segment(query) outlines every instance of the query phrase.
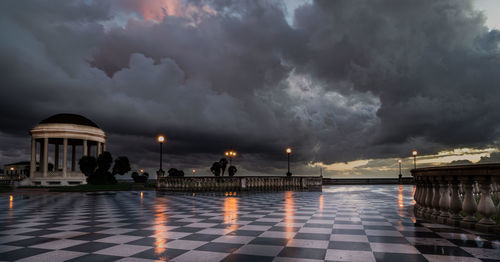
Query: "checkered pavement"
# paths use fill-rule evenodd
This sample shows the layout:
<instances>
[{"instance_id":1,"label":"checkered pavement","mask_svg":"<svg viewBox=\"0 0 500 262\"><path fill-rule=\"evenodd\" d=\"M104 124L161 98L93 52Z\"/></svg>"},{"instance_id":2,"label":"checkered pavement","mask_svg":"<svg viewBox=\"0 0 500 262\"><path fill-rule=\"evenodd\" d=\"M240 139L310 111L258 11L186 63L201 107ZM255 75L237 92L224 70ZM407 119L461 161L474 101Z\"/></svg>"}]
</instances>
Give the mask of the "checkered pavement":
<instances>
[{"instance_id":1,"label":"checkered pavement","mask_svg":"<svg viewBox=\"0 0 500 262\"><path fill-rule=\"evenodd\" d=\"M432 223L415 219L411 213L413 186L325 186L323 192L280 192L245 194L234 196L227 196L219 194L170 194L158 192L122 192L103 194L64 193L29 196L15 195L11 201L8 195L0 196L0 261L144 261L163 260L186 261L415 261L500 261L500 237Z\"/></svg>"}]
</instances>

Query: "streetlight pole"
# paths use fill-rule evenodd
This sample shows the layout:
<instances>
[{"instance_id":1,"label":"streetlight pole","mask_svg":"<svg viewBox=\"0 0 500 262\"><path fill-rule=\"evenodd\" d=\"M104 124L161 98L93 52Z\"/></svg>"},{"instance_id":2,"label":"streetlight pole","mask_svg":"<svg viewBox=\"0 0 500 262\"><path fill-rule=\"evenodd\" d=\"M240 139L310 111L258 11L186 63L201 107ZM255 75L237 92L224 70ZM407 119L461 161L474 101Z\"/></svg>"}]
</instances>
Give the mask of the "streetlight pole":
<instances>
[{"instance_id":1,"label":"streetlight pole","mask_svg":"<svg viewBox=\"0 0 500 262\"><path fill-rule=\"evenodd\" d=\"M413 150L412 153L412 154L414 158L414 169L416 169L416 158L418 154L417 150Z\"/></svg>"},{"instance_id":2,"label":"streetlight pole","mask_svg":"<svg viewBox=\"0 0 500 262\"><path fill-rule=\"evenodd\" d=\"M165 137L163 135L159 135L161 136L158 136L157 141L159 142L160 146L160 168L158 172L159 175L163 175L164 171L163 173L162 164L162 150L163 144L165 141Z\"/></svg>"},{"instance_id":3,"label":"streetlight pole","mask_svg":"<svg viewBox=\"0 0 500 262\"><path fill-rule=\"evenodd\" d=\"M399 166L399 175L402 175L401 169L402 161L401 159L398 160Z\"/></svg>"},{"instance_id":4,"label":"streetlight pole","mask_svg":"<svg viewBox=\"0 0 500 262\"><path fill-rule=\"evenodd\" d=\"M236 152L232 150L225 152L225 154L229 159L229 166L232 166L232 158L236 156Z\"/></svg>"},{"instance_id":5,"label":"streetlight pole","mask_svg":"<svg viewBox=\"0 0 500 262\"><path fill-rule=\"evenodd\" d=\"M290 156L292 152L292 149L291 148L287 148L286 150L288 163L287 176L291 176L292 175L290 171Z\"/></svg>"}]
</instances>

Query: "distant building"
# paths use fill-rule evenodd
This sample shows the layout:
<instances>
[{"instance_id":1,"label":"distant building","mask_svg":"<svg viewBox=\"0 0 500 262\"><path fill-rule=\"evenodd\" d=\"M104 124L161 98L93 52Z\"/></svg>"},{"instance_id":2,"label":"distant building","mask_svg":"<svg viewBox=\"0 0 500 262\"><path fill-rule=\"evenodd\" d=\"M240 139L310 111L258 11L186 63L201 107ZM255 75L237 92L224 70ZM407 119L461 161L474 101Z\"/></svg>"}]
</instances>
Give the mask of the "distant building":
<instances>
[{"instance_id":1,"label":"distant building","mask_svg":"<svg viewBox=\"0 0 500 262\"><path fill-rule=\"evenodd\" d=\"M29 178L33 185L74 185L86 183L86 177L79 169L77 165L79 160L82 156L90 155L97 156L105 150L106 136L103 130L98 127L94 122L80 115L70 114L58 114L43 120L30 131L32 139L31 146L31 158L29 172ZM52 168L50 167L49 158L54 163Z\"/></svg>"},{"instance_id":2,"label":"distant building","mask_svg":"<svg viewBox=\"0 0 500 262\"><path fill-rule=\"evenodd\" d=\"M30 161L22 161L20 162L12 163L4 165L4 176L11 177L29 177L30 173ZM39 163L37 161L36 165L36 169L40 168L39 167Z\"/></svg>"}]
</instances>

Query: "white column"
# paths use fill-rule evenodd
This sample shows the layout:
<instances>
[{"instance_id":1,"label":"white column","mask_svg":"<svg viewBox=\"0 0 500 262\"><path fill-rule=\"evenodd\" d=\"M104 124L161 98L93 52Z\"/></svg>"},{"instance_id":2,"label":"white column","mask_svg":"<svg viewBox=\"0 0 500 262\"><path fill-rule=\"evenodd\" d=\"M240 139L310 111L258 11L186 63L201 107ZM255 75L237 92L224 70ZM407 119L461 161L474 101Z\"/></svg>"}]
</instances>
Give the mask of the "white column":
<instances>
[{"instance_id":1,"label":"white column","mask_svg":"<svg viewBox=\"0 0 500 262\"><path fill-rule=\"evenodd\" d=\"M102 153L101 149L102 143L98 142L97 145L97 156L98 156Z\"/></svg>"},{"instance_id":2,"label":"white column","mask_svg":"<svg viewBox=\"0 0 500 262\"><path fill-rule=\"evenodd\" d=\"M87 140L83 140L83 156L87 156L88 154Z\"/></svg>"},{"instance_id":3,"label":"white column","mask_svg":"<svg viewBox=\"0 0 500 262\"><path fill-rule=\"evenodd\" d=\"M47 177L48 169L48 138L44 138L43 155L43 160L40 162L43 162L43 177Z\"/></svg>"},{"instance_id":4,"label":"white column","mask_svg":"<svg viewBox=\"0 0 500 262\"><path fill-rule=\"evenodd\" d=\"M31 153L30 170L30 174L29 174L31 178L33 178L36 171L36 139L32 137L31 142Z\"/></svg>"},{"instance_id":5,"label":"white column","mask_svg":"<svg viewBox=\"0 0 500 262\"><path fill-rule=\"evenodd\" d=\"M65 138L63 140L63 160L62 173L63 177L66 177L67 175L67 154L68 140L69 139Z\"/></svg>"},{"instance_id":6,"label":"white column","mask_svg":"<svg viewBox=\"0 0 500 262\"><path fill-rule=\"evenodd\" d=\"M74 143L72 146L72 164L71 171L75 172L73 171L75 171L75 167L76 151L76 146Z\"/></svg>"},{"instance_id":7,"label":"white column","mask_svg":"<svg viewBox=\"0 0 500 262\"><path fill-rule=\"evenodd\" d=\"M54 171L58 172L59 166L59 144L57 142L53 145L55 145L54 158L54 167L53 171Z\"/></svg>"}]
</instances>

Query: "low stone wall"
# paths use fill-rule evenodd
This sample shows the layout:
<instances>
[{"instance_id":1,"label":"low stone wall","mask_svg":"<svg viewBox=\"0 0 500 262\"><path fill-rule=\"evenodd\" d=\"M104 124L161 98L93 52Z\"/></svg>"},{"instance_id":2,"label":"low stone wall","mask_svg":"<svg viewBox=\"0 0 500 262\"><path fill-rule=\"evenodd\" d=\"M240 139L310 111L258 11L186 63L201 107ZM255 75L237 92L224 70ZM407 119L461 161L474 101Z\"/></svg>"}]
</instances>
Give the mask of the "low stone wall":
<instances>
[{"instance_id":1,"label":"low stone wall","mask_svg":"<svg viewBox=\"0 0 500 262\"><path fill-rule=\"evenodd\" d=\"M463 227L488 232L495 232L500 235L500 225L495 221L500 215L500 204L495 205L495 203L500 197L500 164L482 164L478 165L451 166L422 168L410 170L415 179L416 187L414 198L416 202L415 207L415 216L436 221L440 223Z\"/></svg>"},{"instance_id":2,"label":"low stone wall","mask_svg":"<svg viewBox=\"0 0 500 262\"><path fill-rule=\"evenodd\" d=\"M412 177L402 177L401 179L395 178L351 178L353 179L345 178L323 178L323 185L365 185L374 184L372 185L381 184L414 184L414 178Z\"/></svg>"},{"instance_id":3,"label":"low stone wall","mask_svg":"<svg viewBox=\"0 0 500 262\"><path fill-rule=\"evenodd\" d=\"M174 191L204 192L223 191L279 191L286 190L309 191L322 191L322 177L297 177L261 176L250 176L246 177L163 177L157 179L157 190Z\"/></svg>"}]
</instances>

